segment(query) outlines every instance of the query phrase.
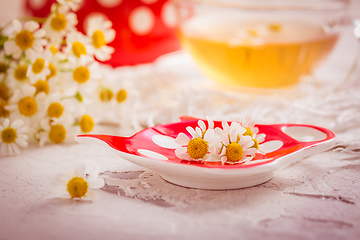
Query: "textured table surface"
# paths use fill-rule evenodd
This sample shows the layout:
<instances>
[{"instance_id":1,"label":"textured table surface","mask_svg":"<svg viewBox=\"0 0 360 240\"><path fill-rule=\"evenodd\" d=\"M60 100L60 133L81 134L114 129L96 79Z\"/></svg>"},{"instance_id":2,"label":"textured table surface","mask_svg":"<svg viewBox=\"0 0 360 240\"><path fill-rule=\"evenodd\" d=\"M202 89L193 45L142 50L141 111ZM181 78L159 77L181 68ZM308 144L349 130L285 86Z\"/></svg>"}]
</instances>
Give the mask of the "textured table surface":
<instances>
[{"instance_id":1,"label":"textured table surface","mask_svg":"<svg viewBox=\"0 0 360 240\"><path fill-rule=\"evenodd\" d=\"M266 183L251 188L223 191L213 191L184 188L167 182L156 173L123 160L107 149L85 144L73 144L42 147L31 146L23 151L21 155L13 157L4 157L0 159L0 210L1 214L0 227L0 239L217 239L356 239L360 238L360 187L359 148L355 146L355 151L349 152L341 145L332 150L309 157L276 172L274 177ZM104 188L97 190L97 197L94 202L78 201L60 198L51 198L52 182L62 163L69 163L81 160L91 166L99 165L103 173L99 176L105 179L106 184ZM338 141L350 143L360 132L360 128L350 132L338 135Z\"/></svg>"}]
</instances>

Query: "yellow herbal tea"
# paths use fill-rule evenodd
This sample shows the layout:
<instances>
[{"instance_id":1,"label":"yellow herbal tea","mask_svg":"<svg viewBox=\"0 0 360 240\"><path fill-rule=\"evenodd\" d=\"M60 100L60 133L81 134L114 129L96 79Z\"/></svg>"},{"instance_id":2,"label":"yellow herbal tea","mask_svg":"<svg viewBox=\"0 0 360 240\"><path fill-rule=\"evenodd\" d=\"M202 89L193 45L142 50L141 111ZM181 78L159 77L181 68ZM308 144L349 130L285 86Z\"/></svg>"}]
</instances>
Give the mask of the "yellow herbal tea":
<instances>
[{"instance_id":1,"label":"yellow herbal tea","mask_svg":"<svg viewBox=\"0 0 360 240\"><path fill-rule=\"evenodd\" d=\"M298 83L300 75L311 74L312 70L325 58L332 49L338 38L338 33L334 32L326 32L322 26L299 22L229 22L225 23L220 21L206 21L206 19L193 19L184 23L181 27L179 33L180 40L183 46L193 57L202 72L212 79L224 84L254 87L272 88L293 85Z\"/></svg>"}]
</instances>

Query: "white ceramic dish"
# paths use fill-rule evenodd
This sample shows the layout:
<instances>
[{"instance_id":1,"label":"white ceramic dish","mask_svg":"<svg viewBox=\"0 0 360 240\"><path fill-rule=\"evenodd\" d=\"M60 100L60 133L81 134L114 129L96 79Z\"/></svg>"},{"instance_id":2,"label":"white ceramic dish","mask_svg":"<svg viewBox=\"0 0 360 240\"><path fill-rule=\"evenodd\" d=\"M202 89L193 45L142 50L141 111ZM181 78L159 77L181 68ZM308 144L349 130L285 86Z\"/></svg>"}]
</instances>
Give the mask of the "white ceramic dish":
<instances>
[{"instance_id":1,"label":"white ceramic dish","mask_svg":"<svg viewBox=\"0 0 360 240\"><path fill-rule=\"evenodd\" d=\"M179 159L175 156L174 151L178 146L174 140L180 132L186 132L186 126L196 127L198 119L183 117L180 122L157 126L145 129L130 137L123 137L107 135L97 135L93 134L77 135L76 140L80 142L103 145L115 151L118 156L136 164L155 171L159 173L161 177L170 182L179 185L187 187L205 189L232 189L249 187L260 184L269 180L273 177L275 171L292 163L300 160L309 155L324 151L334 146L335 134L329 130L324 128L308 125L291 124L257 125L261 133L266 133L266 138L262 145L266 152L264 156L260 155L256 156L250 163L246 164L223 165L219 163L203 163L191 162ZM220 126L220 122L215 121L215 127Z\"/></svg>"}]
</instances>

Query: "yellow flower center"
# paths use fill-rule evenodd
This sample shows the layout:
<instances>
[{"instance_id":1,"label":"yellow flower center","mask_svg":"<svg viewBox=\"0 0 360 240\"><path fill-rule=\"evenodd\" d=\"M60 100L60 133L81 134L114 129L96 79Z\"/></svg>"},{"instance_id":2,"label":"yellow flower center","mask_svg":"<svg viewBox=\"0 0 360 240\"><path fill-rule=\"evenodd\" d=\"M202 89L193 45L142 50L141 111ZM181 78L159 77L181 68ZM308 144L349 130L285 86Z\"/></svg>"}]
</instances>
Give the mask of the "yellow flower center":
<instances>
[{"instance_id":1,"label":"yellow flower center","mask_svg":"<svg viewBox=\"0 0 360 240\"><path fill-rule=\"evenodd\" d=\"M52 142L57 144L61 143L65 140L66 136L66 129L61 125L53 125L55 126L51 126L51 128L49 132L49 138Z\"/></svg>"},{"instance_id":2,"label":"yellow flower center","mask_svg":"<svg viewBox=\"0 0 360 240\"><path fill-rule=\"evenodd\" d=\"M187 151L190 157L194 159L200 159L205 157L208 151L208 144L204 139L200 138L195 138L191 140L190 140L187 147Z\"/></svg>"},{"instance_id":3,"label":"yellow flower center","mask_svg":"<svg viewBox=\"0 0 360 240\"><path fill-rule=\"evenodd\" d=\"M253 133L249 127L245 127L246 131L243 135L246 136L251 136L252 138L253 134Z\"/></svg>"},{"instance_id":4,"label":"yellow flower center","mask_svg":"<svg viewBox=\"0 0 360 240\"><path fill-rule=\"evenodd\" d=\"M79 123L79 124L81 128L82 132L87 133L91 131L92 131L92 128L93 130L95 124L94 123L93 119L89 115L86 115L82 116L82 117Z\"/></svg>"},{"instance_id":5,"label":"yellow flower center","mask_svg":"<svg viewBox=\"0 0 360 240\"><path fill-rule=\"evenodd\" d=\"M101 89L100 94L100 96L99 96L102 101L106 102L111 100L113 96L113 92L109 89Z\"/></svg>"},{"instance_id":6,"label":"yellow flower center","mask_svg":"<svg viewBox=\"0 0 360 240\"><path fill-rule=\"evenodd\" d=\"M0 99L7 100L8 98L8 90L6 85L2 83L0 83Z\"/></svg>"},{"instance_id":7,"label":"yellow flower center","mask_svg":"<svg viewBox=\"0 0 360 240\"><path fill-rule=\"evenodd\" d=\"M24 31L20 31L15 37L15 42L18 47L23 50L26 50L33 46L34 41L34 37L33 35L30 31L26 30L22 30Z\"/></svg>"},{"instance_id":8,"label":"yellow flower center","mask_svg":"<svg viewBox=\"0 0 360 240\"><path fill-rule=\"evenodd\" d=\"M43 93L48 94L49 92L49 86L47 82L47 81L42 80L38 80L35 84L32 85L36 88L36 92L35 95L36 95L41 92L45 92Z\"/></svg>"},{"instance_id":9,"label":"yellow flower center","mask_svg":"<svg viewBox=\"0 0 360 240\"><path fill-rule=\"evenodd\" d=\"M269 26L268 24L268 29L273 32L280 32L282 30L282 26L279 24L270 24Z\"/></svg>"},{"instance_id":10,"label":"yellow flower center","mask_svg":"<svg viewBox=\"0 0 360 240\"><path fill-rule=\"evenodd\" d=\"M73 177L67 184L67 190L71 197L74 198L80 198L85 196L88 191L88 183L81 177Z\"/></svg>"},{"instance_id":11,"label":"yellow flower center","mask_svg":"<svg viewBox=\"0 0 360 240\"><path fill-rule=\"evenodd\" d=\"M37 112L37 104L34 98L28 96L22 99L18 102L18 107L21 114L26 116L29 117L33 115Z\"/></svg>"},{"instance_id":12,"label":"yellow flower center","mask_svg":"<svg viewBox=\"0 0 360 240\"><path fill-rule=\"evenodd\" d=\"M51 63L49 65L50 73L47 77L47 80L51 78L52 77L56 76L57 72L57 70L55 66Z\"/></svg>"},{"instance_id":13,"label":"yellow flower center","mask_svg":"<svg viewBox=\"0 0 360 240\"><path fill-rule=\"evenodd\" d=\"M96 48L100 48L106 44L105 37L102 31L98 30L96 30L93 34L92 38L93 42L93 44Z\"/></svg>"},{"instance_id":14,"label":"yellow flower center","mask_svg":"<svg viewBox=\"0 0 360 240\"><path fill-rule=\"evenodd\" d=\"M90 76L90 73L87 67L83 66L76 68L73 73L73 76L74 80L81 84L82 83L84 83L89 80Z\"/></svg>"},{"instance_id":15,"label":"yellow flower center","mask_svg":"<svg viewBox=\"0 0 360 240\"><path fill-rule=\"evenodd\" d=\"M52 28L56 31L60 31L65 29L67 24L67 22L65 16L63 14L57 13L53 19L52 19L50 24Z\"/></svg>"},{"instance_id":16,"label":"yellow flower center","mask_svg":"<svg viewBox=\"0 0 360 240\"><path fill-rule=\"evenodd\" d=\"M45 66L45 61L43 59L39 58L37 59L36 59L32 66L32 69L33 73L38 74L42 72L44 70Z\"/></svg>"},{"instance_id":17,"label":"yellow flower center","mask_svg":"<svg viewBox=\"0 0 360 240\"><path fill-rule=\"evenodd\" d=\"M58 50L55 46L51 46L50 49L51 52L55 55L58 51Z\"/></svg>"},{"instance_id":18,"label":"yellow flower center","mask_svg":"<svg viewBox=\"0 0 360 240\"><path fill-rule=\"evenodd\" d=\"M48 107L47 114L50 117L60 118L58 117L62 116L64 110L63 106L59 103L55 102L57 103L53 103Z\"/></svg>"},{"instance_id":19,"label":"yellow flower center","mask_svg":"<svg viewBox=\"0 0 360 240\"><path fill-rule=\"evenodd\" d=\"M236 162L242 159L243 155L243 150L241 146L237 143L235 142L233 142L226 146L226 152L225 154L228 160L232 162Z\"/></svg>"},{"instance_id":20,"label":"yellow flower center","mask_svg":"<svg viewBox=\"0 0 360 240\"><path fill-rule=\"evenodd\" d=\"M15 69L14 74L15 79L19 81L23 81L27 79L27 74L28 66L24 65L20 65Z\"/></svg>"},{"instance_id":21,"label":"yellow flower center","mask_svg":"<svg viewBox=\"0 0 360 240\"><path fill-rule=\"evenodd\" d=\"M82 43L78 42L74 42L72 45L72 50L75 56L79 58L81 55L82 54L86 55L87 52L85 47Z\"/></svg>"},{"instance_id":22,"label":"yellow flower center","mask_svg":"<svg viewBox=\"0 0 360 240\"><path fill-rule=\"evenodd\" d=\"M254 143L252 147L253 148L259 149L259 144L257 140L255 139L251 139L255 142Z\"/></svg>"},{"instance_id":23,"label":"yellow flower center","mask_svg":"<svg viewBox=\"0 0 360 240\"><path fill-rule=\"evenodd\" d=\"M15 129L9 127L2 130L1 135L2 142L7 143L5 144L9 144L14 143L17 138L17 133Z\"/></svg>"},{"instance_id":24,"label":"yellow flower center","mask_svg":"<svg viewBox=\"0 0 360 240\"><path fill-rule=\"evenodd\" d=\"M125 101L126 97L127 99L127 94L126 90L122 89L117 93L117 95L116 99L118 103L120 103L124 101Z\"/></svg>"},{"instance_id":25,"label":"yellow flower center","mask_svg":"<svg viewBox=\"0 0 360 240\"><path fill-rule=\"evenodd\" d=\"M9 111L5 109L5 106L7 106L7 102L5 101L1 101L0 99L0 117L4 117L4 118L8 117L10 113Z\"/></svg>"},{"instance_id":26,"label":"yellow flower center","mask_svg":"<svg viewBox=\"0 0 360 240\"><path fill-rule=\"evenodd\" d=\"M0 73L6 73L7 69L8 69L8 65L2 62L0 62Z\"/></svg>"}]
</instances>

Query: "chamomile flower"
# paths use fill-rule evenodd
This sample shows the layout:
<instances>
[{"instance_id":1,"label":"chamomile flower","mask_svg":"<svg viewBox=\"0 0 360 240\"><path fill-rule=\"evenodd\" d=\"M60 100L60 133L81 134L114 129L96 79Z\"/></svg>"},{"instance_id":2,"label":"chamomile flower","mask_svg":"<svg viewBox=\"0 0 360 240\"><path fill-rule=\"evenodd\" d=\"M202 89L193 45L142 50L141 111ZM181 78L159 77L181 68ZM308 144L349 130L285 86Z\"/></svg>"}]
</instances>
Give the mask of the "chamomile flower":
<instances>
[{"instance_id":1,"label":"chamomile flower","mask_svg":"<svg viewBox=\"0 0 360 240\"><path fill-rule=\"evenodd\" d=\"M39 110L44 107L44 101L46 97L45 93L39 92L41 93L35 95L36 91L35 87L28 84L24 84L20 89L15 90L12 96L9 100L9 105L4 108L11 112L11 118L16 118L14 119L20 118L24 120L27 126L33 121L38 123L38 118L37 120Z\"/></svg>"},{"instance_id":2,"label":"chamomile flower","mask_svg":"<svg viewBox=\"0 0 360 240\"><path fill-rule=\"evenodd\" d=\"M178 148L175 151L176 156L181 159L199 161L206 160L216 147L218 143L218 136L215 135L214 130L210 128L206 128L205 124L201 119L198 122L199 127L193 128L189 126L186 129L190 134L192 138L190 139L185 133L181 133L176 137L175 142L179 144L183 146Z\"/></svg>"},{"instance_id":3,"label":"chamomile flower","mask_svg":"<svg viewBox=\"0 0 360 240\"><path fill-rule=\"evenodd\" d=\"M19 20L15 19L12 22L15 29L9 36L9 40L4 43L4 47L6 55L10 55L16 59L20 58L21 54L24 53L27 58L28 58L36 52L41 51L43 47L46 43L46 39L42 38L45 36L45 29L39 29L40 25L34 21L25 22L24 27Z\"/></svg>"},{"instance_id":4,"label":"chamomile flower","mask_svg":"<svg viewBox=\"0 0 360 240\"><path fill-rule=\"evenodd\" d=\"M72 12L70 12L68 7L64 5L57 6L56 4L53 4L51 8L51 12L52 12L45 22L43 27L46 31L46 35L54 45L59 45L62 41L67 32L71 31L75 31L75 27L78 21L77 20L76 14Z\"/></svg>"},{"instance_id":5,"label":"chamomile flower","mask_svg":"<svg viewBox=\"0 0 360 240\"><path fill-rule=\"evenodd\" d=\"M240 126L238 127L234 127L230 129L229 128L230 132L225 129L221 137L221 141L222 147L220 151L220 158L223 163L228 163L232 164L237 163L242 163L250 161L254 156L257 151L258 150L254 148L250 148L254 145L254 142L250 136L244 136L245 129Z\"/></svg>"},{"instance_id":6,"label":"chamomile flower","mask_svg":"<svg viewBox=\"0 0 360 240\"><path fill-rule=\"evenodd\" d=\"M101 61L105 61L110 59L113 52L114 54L114 48L106 45L113 41L115 37L115 30L111 28L112 26L112 22L106 19L101 15L96 15L90 18L89 18L87 30L87 34L92 40L93 52L96 58Z\"/></svg>"},{"instance_id":7,"label":"chamomile flower","mask_svg":"<svg viewBox=\"0 0 360 240\"><path fill-rule=\"evenodd\" d=\"M252 139L254 142L254 146L253 144L252 148L256 148L257 149L259 153L263 154L263 155L267 153L262 149L262 148L260 144L261 143L265 140L266 135L264 134L253 134Z\"/></svg>"},{"instance_id":8,"label":"chamomile flower","mask_svg":"<svg viewBox=\"0 0 360 240\"><path fill-rule=\"evenodd\" d=\"M43 80L43 81L47 79L47 76L51 74L51 70L49 68L50 52L42 50L30 56L31 65L28 68L27 72L27 76L32 84L33 84L39 80Z\"/></svg>"},{"instance_id":9,"label":"chamomile flower","mask_svg":"<svg viewBox=\"0 0 360 240\"><path fill-rule=\"evenodd\" d=\"M79 32L74 31L67 34L66 41L67 45L64 49L64 53L71 56L75 56L79 60L82 55L89 56L91 53L92 48L91 45L91 39Z\"/></svg>"},{"instance_id":10,"label":"chamomile flower","mask_svg":"<svg viewBox=\"0 0 360 240\"><path fill-rule=\"evenodd\" d=\"M6 118L0 126L0 133L1 137L0 146L0 151L1 155L8 155L19 154L20 152L20 147L26 148L28 144L27 141L28 140L28 136L26 135L27 129L24 125L23 121L18 119L12 122L7 118Z\"/></svg>"},{"instance_id":11,"label":"chamomile flower","mask_svg":"<svg viewBox=\"0 0 360 240\"><path fill-rule=\"evenodd\" d=\"M60 5L69 7L72 11L77 11L79 9L80 5L83 2L81 1L86 1L84 0L57 0L57 1Z\"/></svg>"},{"instance_id":12,"label":"chamomile flower","mask_svg":"<svg viewBox=\"0 0 360 240\"><path fill-rule=\"evenodd\" d=\"M40 147L45 145L45 143L50 142L55 144L59 144L68 141L72 141L76 135L77 134L76 129L72 124L74 119L70 117L72 116L67 115L59 118L45 118L41 120L40 125L41 127L35 135L35 137L39 142Z\"/></svg>"},{"instance_id":13,"label":"chamomile flower","mask_svg":"<svg viewBox=\"0 0 360 240\"><path fill-rule=\"evenodd\" d=\"M265 139L266 135L264 134L259 134L259 130L258 127L255 127L255 122L248 116L246 116L241 124L246 130L246 132L242 135L250 136L254 142L254 145L251 147L258 149L261 154L265 154L265 152L261 150L261 145L258 144L262 143Z\"/></svg>"},{"instance_id":14,"label":"chamomile flower","mask_svg":"<svg viewBox=\"0 0 360 240\"><path fill-rule=\"evenodd\" d=\"M24 83L29 83L29 80L27 76L27 72L29 67L28 63L24 61L19 61L18 63L13 61L10 65L8 71L7 79L6 84L8 86L11 93L16 89L21 87Z\"/></svg>"},{"instance_id":15,"label":"chamomile flower","mask_svg":"<svg viewBox=\"0 0 360 240\"><path fill-rule=\"evenodd\" d=\"M62 173L58 173L55 178L56 178L55 187L53 192L55 197L70 197L74 199L87 199L92 200L95 196L95 192L92 190L101 188L106 184L102 178L98 178L98 172L92 172L87 175L86 169L86 165L84 163L80 163L75 169L68 165L65 165L65 171Z\"/></svg>"},{"instance_id":16,"label":"chamomile flower","mask_svg":"<svg viewBox=\"0 0 360 240\"><path fill-rule=\"evenodd\" d=\"M255 126L255 121L253 121L251 117L247 116L246 116L242 122L240 123L242 127L244 127L246 130L247 131L243 134L249 136L253 136L253 134L257 134L259 133L259 129L256 127Z\"/></svg>"},{"instance_id":17,"label":"chamomile flower","mask_svg":"<svg viewBox=\"0 0 360 240\"><path fill-rule=\"evenodd\" d=\"M97 81L100 77L98 69L99 69L99 63L95 61L91 61L90 59L85 56L81 56L79 60L77 62L77 60L73 58L69 58L72 67L71 69L70 76L67 78L70 85L69 87L76 87L76 88L81 90L82 91L89 91L93 92L96 88L97 84Z\"/></svg>"}]
</instances>

